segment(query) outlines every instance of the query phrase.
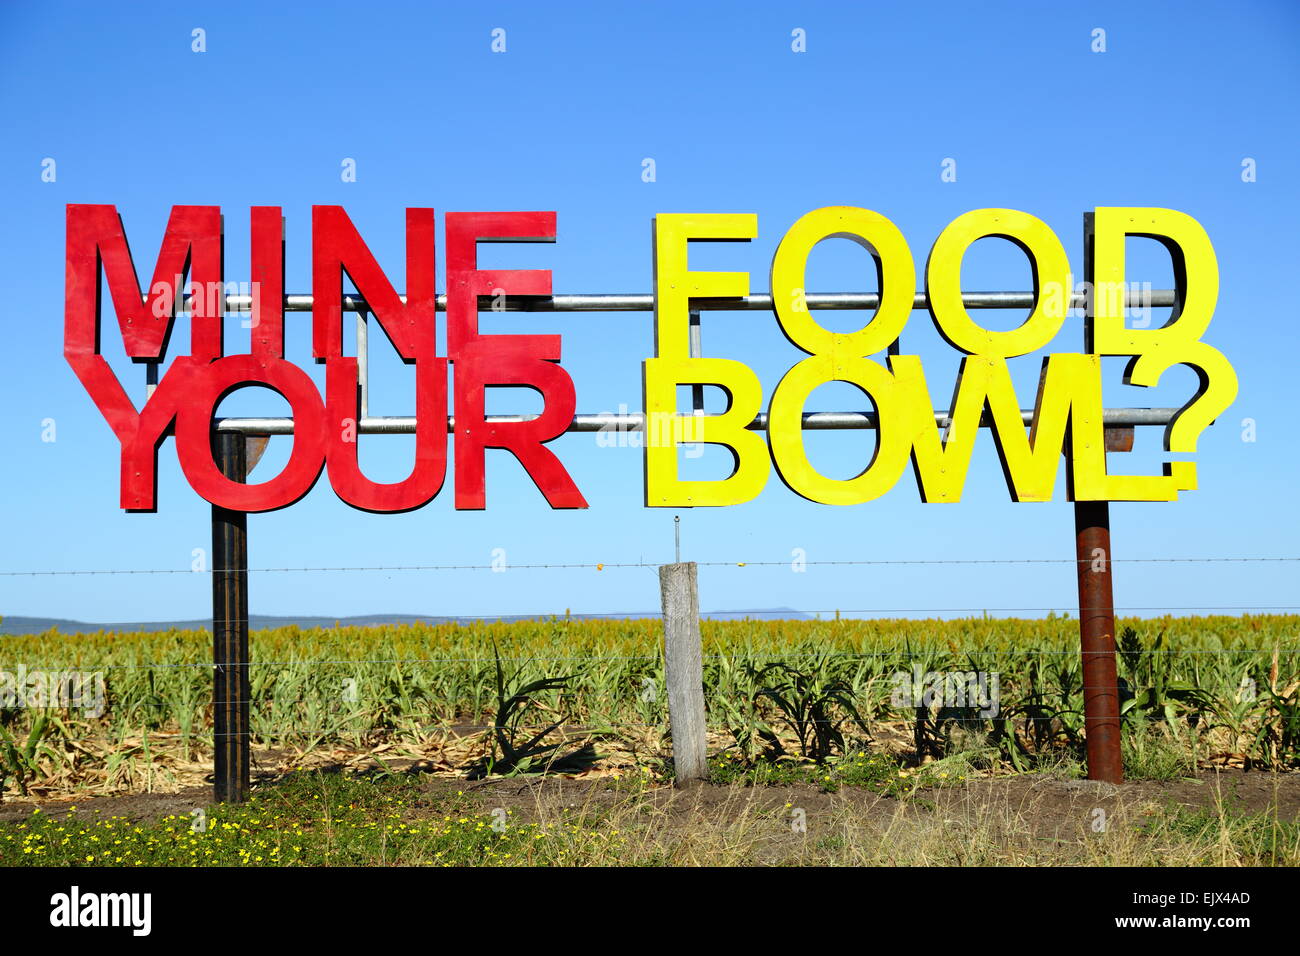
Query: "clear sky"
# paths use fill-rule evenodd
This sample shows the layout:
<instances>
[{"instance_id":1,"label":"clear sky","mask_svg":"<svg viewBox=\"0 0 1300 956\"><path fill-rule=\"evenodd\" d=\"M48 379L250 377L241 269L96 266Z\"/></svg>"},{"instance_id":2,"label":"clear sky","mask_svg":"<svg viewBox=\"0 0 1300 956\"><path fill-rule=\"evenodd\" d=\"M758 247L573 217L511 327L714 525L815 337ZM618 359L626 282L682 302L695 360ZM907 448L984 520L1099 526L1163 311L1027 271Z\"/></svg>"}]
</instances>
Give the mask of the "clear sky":
<instances>
[{"instance_id":1,"label":"clear sky","mask_svg":"<svg viewBox=\"0 0 1300 956\"><path fill-rule=\"evenodd\" d=\"M287 290L310 292L310 205L343 204L395 284L404 288L404 208L451 210L555 209L557 243L488 247L487 265L551 269L556 293L651 291L650 218L660 212L757 212L759 238L692 249L692 267L750 271L752 292L766 292L772 251L793 220L820 205L862 205L890 217L906 235L919 268L936 236L958 214L985 206L1016 207L1048 222L1082 273L1082 213L1102 204L1175 207L1202 222L1218 251L1222 295L1206 339L1225 353L1241 377L1238 402L1200 439L1200 489L1173 503L1112 506L1116 558L1298 555L1293 407L1295 315L1300 8L1292 3L1129 3L179 4L5 4L0 10L0 188L5 346L0 355L4 569L189 568L194 548L210 547L209 507L184 482L170 440L160 452L160 509L150 516L118 510L118 443L61 356L65 203L115 203L124 218L138 270L149 275L172 204L218 204L226 216L226 280L246 280L248 206L282 205L287 222ZM804 502L773 475L760 499L740 507L680 512L685 559L743 563L702 570L703 608L893 609L1070 608L1077 603L1072 564L755 567L758 562L907 559L1073 558L1072 510L1061 487L1052 504L1012 504L987 431L980 436L962 504L922 505L908 473L885 498L845 509ZM571 434L552 444L590 503L590 510L552 512L506 452L488 455L488 510L456 513L449 484L430 506L412 514L376 517L344 506L323 479L298 506L249 519L251 566L488 565L500 548L508 565L671 561L674 512L642 507L642 451ZM653 568L253 575L252 611L273 614L497 614L653 610L659 597ZM210 614L207 575L0 577L0 613L124 622ZM582 412L640 409L640 361L653 353L650 315L485 315L483 331L559 332ZM1140 564L1117 565L1116 602L1121 608L1295 605L1295 564ZM768 313L705 313L704 353L747 361L770 391L799 357ZM860 248L834 239L812 254L809 291L872 291L876 278ZM969 252L962 277L969 290L1029 288L1029 266L1012 245L985 239ZM1191 371L1174 369L1156 390L1123 387L1121 359L1106 364L1108 406L1182 405L1195 385ZM958 359L918 311L903 334L903 351L922 355L937 399L948 396ZM411 374L377 336L371 414L412 414ZM828 474L847 478L870 456L871 432L810 435L811 458ZM361 457L373 478L394 481L409 472L412 438L365 437ZM1169 258L1148 240L1130 240L1130 280L1170 286ZM1146 429L1119 470L1159 473L1159 429ZM219 413L283 414L279 397L258 388L228 399ZM127 364L108 309L104 349L139 401L144 372ZM863 409L862 393L839 384L816 391L808 410ZM290 316L289 357L324 378L309 356L309 316ZM1014 365L1023 405L1031 403L1039 356ZM253 478L265 478L287 460L288 439L277 439ZM536 411L536 400L506 390L488 411ZM1072 318L1050 350L1080 351L1082 321ZM247 349L239 315L227 317L227 352ZM848 331L865 316L821 313L829 326ZM986 321L1010 329L1024 316L981 313ZM179 321L172 352L187 351L187 322ZM711 454L691 465L714 475L721 459ZM656 181L643 182L644 159L654 159ZM356 182L340 176L346 159L355 160ZM1095 29L1105 30L1105 52L1093 52Z\"/></svg>"}]
</instances>

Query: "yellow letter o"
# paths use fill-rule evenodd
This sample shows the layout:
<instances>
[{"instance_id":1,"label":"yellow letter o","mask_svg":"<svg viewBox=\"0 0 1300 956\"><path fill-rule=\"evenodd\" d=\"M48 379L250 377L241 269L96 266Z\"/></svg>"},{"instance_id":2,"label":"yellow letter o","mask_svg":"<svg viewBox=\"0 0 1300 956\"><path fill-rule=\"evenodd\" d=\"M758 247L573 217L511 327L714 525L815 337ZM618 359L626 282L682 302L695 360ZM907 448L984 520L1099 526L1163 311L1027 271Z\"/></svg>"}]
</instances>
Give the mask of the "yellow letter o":
<instances>
[{"instance_id":1,"label":"yellow letter o","mask_svg":"<svg viewBox=\"0 0 1300 956\"><path fill-rule=\"evenodd\" d=\"M895 388L895 380L890 371L869 359L845 356L815 355L793 366L777 386L769 407L769 438L773 459L783 480L793 491L810 500L826 504L845 505L861 503L882 496L898 481L907 463L911 445L906 426L907 410L903 404L905 397ZM829 478L816 471L808 460L803 440L802 416L808 398L817 387L831 381L843 381L861 388L873 400L878 414L877 443L874 458L858 476L846 480Z\"/></svg>"},{"instance_id":2,"label":"yellow letter o","mask_svg":"<svg viewBox=\"0 0 1300 956\"><path fill-rule=\"evenodd\" d=\"M858 207L834 206L809 211L790 227L774 254L770 275L774 309L785 335L797 347L813 355L829 354L863 357L880 352L897 339L910 316L914 302L916 282L915 265L904 235L890 220L876 212ZM875 315L859 330L849 333L832 332L816 322L804 301L807 259L813 247L827 238L848 238L871 252L879 267L881 296Z\"/></svg>"},{"instance_id":3,"label":"yellow letter o","mask_svg":"<svg viewBox=\"0 0 1300 956\"><path fill-rule=\"evenodd\" d=\"M968 354L1005 358L1027 354L1043 347L1056 335L1065 321L1073 289L1068 257L1058 238L1047 224L1030 214L1015 210L991 208L966 212L947 226L934 243L927 263L926 285L931 315L941 335L950 345ZM1017 245L1029 257L1034 274L1035 307L1024 324L1010 331L994 331L983 328L971 318L962 301L961 266L966 249L976 240L992 236L1005 238Z\"/></svg>"}]
</instances>

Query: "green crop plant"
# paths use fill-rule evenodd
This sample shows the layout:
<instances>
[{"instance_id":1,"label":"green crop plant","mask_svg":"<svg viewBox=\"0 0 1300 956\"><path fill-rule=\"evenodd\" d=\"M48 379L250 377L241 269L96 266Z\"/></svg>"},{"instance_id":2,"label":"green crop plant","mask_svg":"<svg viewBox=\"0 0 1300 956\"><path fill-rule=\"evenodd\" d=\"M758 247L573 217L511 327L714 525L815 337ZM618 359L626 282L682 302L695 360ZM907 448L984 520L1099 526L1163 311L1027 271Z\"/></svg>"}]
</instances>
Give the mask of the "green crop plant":
<instances>
[{"instance_id":1,"label":"green crop plant","mask_svg":"<svg viewBox=\"0 0 1300 956\"><path fill-rule=\"evenodd\" d=\"M25 796L28 792L28 781L40 774L39 760L43 755L57 760L57 755L42 743L47 731L51 728L50 717L42 711L38 711L32 719L25 741L16 740L0 720L0 795L2 795L9 779L15 780L21 794Z\"/></svg>"},{"instance_id":2,"label":"green crop plant","mask_svg":"<svg viewBox=\"0 0 1300 956\"><path fill-rule=\"evenodd\" d=\"M1195 682L1191 675L1180 676L1178 672L1183 665L1176 661L1176 652L1164 644L1165 632L1161 631L1147 649L1133 627L1125 627L1118 644L1118 655L1128 670L1129 696L1121 705L1121 717L1130 718L1139 714L1147 720L1163 720L1173 734L1178 735L1185 722L1195 727L1213 703L1209 693Z\"/></svg>"},{"instance_id":3,"label":"green crop plant","mask_svg":"<svg viewBox=\"0 0 1300 956\"><path fill-rule=\"evenodd\" d=\"M546 677L524 682L515 675L508 683L495 645L497 711L491 732L492 751L469 767L468 779L480 779L494 774L505 776L533 773L575 773L589 768L598 759L592 744L588 742L561 755L564 742L546 743L546 738L562 726L567 718L563 716L538 732L526 728L523 720L531 708L540 707L538 696L550 691L563 690L573 677Z\"/></svg>"},{"instance_id":4,"label":"green crop plant","mask_svg":"<svg viewBox=\"0 0 1300 956\"><path fill-rule=\"evenodd\" d=\"M809 658L798 667L784 662L772 663L753 671L753 681L758 687L754 697L756 703L766 698L777 707L776 719L792 733L802 759L821 764L832 756L845 752L845 725L856 726L866 741L872 734L856 708L850 683L836 673L835 659L824 652ZM767 744L769 757L776 759L787 755L786 747L776 730L769 723L759 723L758 734Z\"/></svg>"}]
</instances>

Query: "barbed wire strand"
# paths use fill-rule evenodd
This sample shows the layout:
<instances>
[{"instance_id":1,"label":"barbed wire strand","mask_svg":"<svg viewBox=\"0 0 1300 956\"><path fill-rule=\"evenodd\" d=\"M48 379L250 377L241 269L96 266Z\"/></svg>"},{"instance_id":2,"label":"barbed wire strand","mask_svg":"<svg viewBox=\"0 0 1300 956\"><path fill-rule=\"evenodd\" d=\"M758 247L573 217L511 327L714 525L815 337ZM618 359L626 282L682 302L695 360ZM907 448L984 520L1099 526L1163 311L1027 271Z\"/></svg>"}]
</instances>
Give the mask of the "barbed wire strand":
<instances>
[{"instance_id":1,"label":"barbed wire strand","mask_svg":"<svg viewBox=\"0 0 1300 956\"><path fill-rule=\"evenodd\" d=\"M252 627L260 619L227 619L225 627L249 625L251 630L274 630L291 627L303 630L365 629L455 626L467 628L498 623L517 624L527 623L624 622L656 621L662 619L662 613L626 614L622 612L565 614L553 612L534 615L497 615L449 617L409 615L409 620L383 621L383 615L363 616L365 622L349 623L346 617L331 618L335 623L304 624L294 622L313 619L288 617L280 624L271 619L258 627ZM804 615L777 619L781 622L799 624L830 624L872 619L841 620L840 615L914 613L983 615L1016 612L1040 612L1074 614L1076 609L1068 605L1034 607L985 607L836 609L832 610L758 609L706 611L701 614L701 621L712 623L742 623L758 615ZM67 637L117 633L140 634L140 628L153 628L142 633L164 634L173 631L211 632L213 628L205 618L174 622L63 622L96 629L58 633ZM1215 611L1258 612L1300 611L1300 605L1181 605L1118 606L1077 608L1079 614L1113 611ZM0 636L39 636L57 628L57 624L43 631L19 630L0 624ZM955 621L983 621L986 617L966 617ZM314 616L317 621L330 621L329 616Z\"/></svg>"},{"instance_id":2,"label":"barbed wire strand","mask_svg":"<svg viewBox=\"0 0 1300 956\"><path fill-rule=\"evenodd\" d=\"M219 665L211 662L148 662L95 664L92 670L160 669L196 669L211 670L242 667L269 667L302 668L360 665L454 664L493 665L493 657L430 657L426 658L346 658L317 660L232 662ZM793 654L774 653L758 655L758 659L765 661L804 660L827 657L861 660L880 658L928 659L951 657L974 659L990 656L1029 656L1056 655L1079 657L1082 651L1075 649L996 650L912 652L890 651L828 651ZM503 663L554 663L660 661L664 657L661 653L633 655L505 656L499 658ZM1235 648L1184 650L1166 649L1143 649L1142 655L1211 656L1215 655L1270 656L1275 652L1281 655L1300 654L1300 646L1278 648ZM29 667L29 671L56 673L89 666L85 661ZM702 660L734 660L734 654L703 654Z\"/></svg>"},{"instance_id":3,"label":"barbed wire strand","mask_svg":"<svg viewBox=\"0 0 1300 956\"><path fill-rule=\"evenodd\" d=\"M269 747L278 742L293 747L290 736L282 733L265 733L255 730L226 732L220 734L210 731L185 733L175 732L145 731L141 729L141 747L145 741L173 739L208 740L238 738L260 739ZM668 735L668 723L667 719L657 722L619 722L617 728L578 724L563 725L554 732L579 736L615 736L622 730L659 730ZM1014 725L1028 725L1034 723L1063 723L1060 715L1038 716L1020 713L1004 714L999 713L983 716L970 716L966 720L1000 721ZM461 737L496 730L496 724L450 724L446 725L429 725L421 730L426 733L439 733ZM802 722L808 725L833 724L841 727L851 723L848 719L810 718ZM893 723L912 724L916 718L898 717L868 718L867 723L886 724ZM1113 718L1091 718L1078 711L1070 710L1062 713L1077 718L1086 725L1090 721L1112 722ZM728 733L733 729L722 725L707 727L708 732L719 734ZM781 725L785 722L778 716L762 722L768 725ZM92 741L100 738L88 736L64 738L79 741ZM966 709L979 711L982 707L978 703L965 705ZM934 719L935 714L927 707L927 719ZM350 732L364 734L373 733L373 729ZM347 734L346 730L333 730L333 734ZM304 730L304 737L316 736ZM923 709L919 707L903 707L909 710ZM936 702L932 706L944 706Z\"/></svg>"},{"instance_id":4,"label":"barbed wire strand","mask_svg":"<svg viewBox=\"0 0 1300 956\"><path fill-rule=\"evenodd\" d=\"M147 575L239 573L315 573L471 571L490 571L502 573L514 570L596 570L658 568L662 562L619 562L431 565L274 567L239 569L177 568L131 569L18 569L0 570L0 577L42 576ZM1089 564L1097 558L955 558L951 559L891 559L700 561L693 562L700 567L719 567L828 566L881 566ZM1204 556L1200 557L1172 557L1110 558L1112 564L1156 563L1300 563L1300 556Z\"/></svg>"}]
</instances>

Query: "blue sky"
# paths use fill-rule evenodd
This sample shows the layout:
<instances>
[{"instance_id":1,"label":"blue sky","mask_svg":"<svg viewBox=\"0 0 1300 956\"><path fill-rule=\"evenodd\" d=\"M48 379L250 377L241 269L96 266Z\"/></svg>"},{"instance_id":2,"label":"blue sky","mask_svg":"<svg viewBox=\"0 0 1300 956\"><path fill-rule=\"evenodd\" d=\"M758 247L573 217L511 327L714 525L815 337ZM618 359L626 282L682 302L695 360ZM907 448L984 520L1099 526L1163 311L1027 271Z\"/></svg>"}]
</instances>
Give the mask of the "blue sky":
<instances>
[{"instance_id":1,"label":"blue sky","mask_svg":"<svg viewBox=\"0 0 1300 956\"><path fill-rule=\"evenodd\" d=\"M1054 228L1081 274L1083 213L1099 205L1171 206L1198 218L1215 244L1222 276L1218 311L1205 339L1225 353L1241 377L1239 400L1200 440L1200 489L1171 504L1113 505L1115 557L1295 556L1300 520L1291 504L1298 462L1292 407L1296 250L1300 15L1291 3L1125 3L1072 4L313 4L310 8L250 3L4 6L0 11L0 163L6 348L0 354L4 569L189 568L193 549L209 547L209 508L184 483L171 441L162 447L158 514L125 514L117 508L118 443L62 358L64 204L116 203L140 272L150 272L172 204L221 204L226 220L226 280L246 280L248 206L272 204L285 208L288 291L310 292L310 205L343 204L395 284L403 284L405 207L459 210L544 209L558 212L556 244L488 246L484 264L552 270L555 292L650 292L650 217L661 212L755 212L759 238L692 249L692 267L751 271L751 290L765 293L771 256L786 227L820 205L860 205L888 215L906 235L919 268L941 228L966 210L1001 205L1033 213ZM1071 564L788 567L796 547L810 560L1073 558L1071 505L1011 503L988 434L980 435L962 504L923 505L908 474L885 498L846 509L807 503L772 476L759 500L738 507L681 511L684 558L749 564L701 571L704 608L894 609L1069 608L1077 601ZM323 480L301 504L249 520L252 566L487 565L501 548L509 565L671 561L674 512L643 508L640 449L599 447L592 435L568 435L553 445L591 504L585 512L552 512L508 454L488 455L488 511L456 513L449 484L431 506L409 515L374 516L344 506ZM485 614L654 609L658 592L653 568L254 575L253 612ZM115 621L200 617L211 609L208 577L187 575L0 577L0 613ZM640 361L654 352L649 314L484 316L483 331L561 332L581 412L640 408ZM1117 565L1118 607L1275 606L1292 603L1294 563ZM800 356L767 313L706 313L704 354L741 359L756 369L766 398ZM858 248L837 239L819 246L809 265L810 291L869 291L875 280ZM986 239L966 256L967 289L1028 289L1029 268L1010 244ZM918 311L904 332L904 351L922 355L935 396L948 396L958 359ZM1194 386L1190 370L1174 370L1157 389L1126 388L1119 359L1106 364L1107 405L1181 405ZM832 476L855 474L870 453L869 432L810 435L811 459ZM411 414L411 374L381 346L374 360L372 414ZM396 481L410 469L411 438L363 438L361 459L373 478ZM1130 240L1130 279L1168 288L1171 266L1153 242ZM1159 429L1149 429L1116 471L1159 472ZM220 413L282 414L284 403L260 388L228 399ZM865 408L855 388L832 384L814 394L809 409ZM324 378L309 358L308 316L290 316L289 357ZM1023 404L1031 404L1039 357L1013 365ZM536 411L536 400L507 391L488 411ZM1069 321L1051 350L1079 351L1083 329ZM265 478L288 457L279 439L253 477ZM228 317L227 351L247 348L238 316ZM114 363L137 399L143 371ZM826 324L847 331L865 318L841 312ZM104 352L122 357L110 314ZM193 29L206 31L206 53L191 52ZM1093 29L1106 30L1106 52L1091 52ZM1257 182L1242 182L1243 159L1256 160ZM957 182L940 181L946 158L957 161ZM793 29L806 31L807 52L791 51ZM356 182L341 181L341 162L356 160ZM1243 442L1242 419L1255 419L1257 441ZM493 29L505 29L506 52L491 51ZM642 159L655 159L656 182L642 181ZM55 159L57 180L42 182L43 159ZM56 421L56 441L42 441L43 420ZM1008 329L1023 316L983 314Z\"/></svg>"}]
</instances>

